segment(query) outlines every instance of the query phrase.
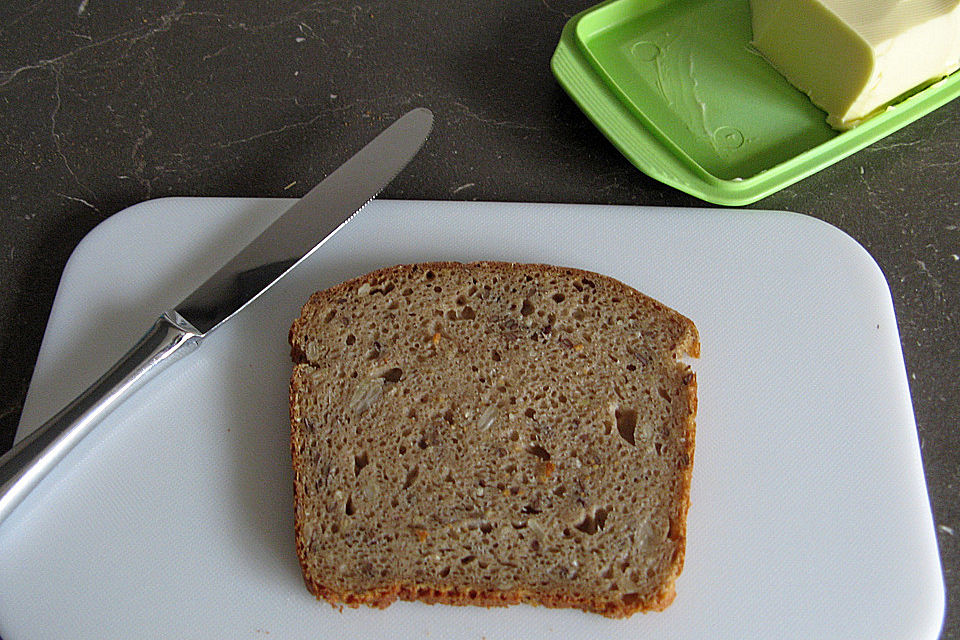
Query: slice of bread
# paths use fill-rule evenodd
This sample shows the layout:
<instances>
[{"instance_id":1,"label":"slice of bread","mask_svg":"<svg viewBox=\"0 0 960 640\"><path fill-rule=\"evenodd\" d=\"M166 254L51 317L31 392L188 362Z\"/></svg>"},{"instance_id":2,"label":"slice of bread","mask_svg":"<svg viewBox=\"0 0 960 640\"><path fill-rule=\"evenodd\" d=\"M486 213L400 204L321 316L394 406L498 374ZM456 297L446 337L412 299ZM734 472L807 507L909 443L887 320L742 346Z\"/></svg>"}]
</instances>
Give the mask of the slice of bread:
<instances>
[{"instance_id":1,"label":"slice of bread","mask_svg":"<svg viewBox=\"0 0 960 640\"><path fill-rule=\"evenodd\" d=\"M294 368L290 388L297 550L308 590L333 604L386 606L398 599L455 604L504 605L522 602L553 607L575 607L613 617L666 608L674 598L674 582L683 566L696 407L696 376L679 357L699 355L698 333L692 321L614 279L585 271L542 265L485 262L415 264L383 269L312 295L290 330Z\"/></svg>"}]
</instances>

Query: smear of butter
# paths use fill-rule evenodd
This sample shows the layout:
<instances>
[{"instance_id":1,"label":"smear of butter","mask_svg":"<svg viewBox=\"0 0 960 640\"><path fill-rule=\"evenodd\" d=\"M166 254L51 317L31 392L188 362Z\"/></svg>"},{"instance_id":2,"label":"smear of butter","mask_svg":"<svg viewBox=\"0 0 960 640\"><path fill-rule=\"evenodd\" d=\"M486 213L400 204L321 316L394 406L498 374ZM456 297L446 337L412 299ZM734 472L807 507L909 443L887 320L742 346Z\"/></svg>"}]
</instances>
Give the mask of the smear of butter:
<instances>
[{"instance_id":1,"label":"smear of butter","mask_svg":"<svg viewBox=\"0 0 960 640\"><path fill-rule=\"evenodd\" d=\"M789 82L808 95L815 104L827 112L829 124L838 129L848 129L880 111L896 99L924 85L941 79L960 68L960 0L750 0L754 45Z\"/></svg>"},{"instance_id":2,"label":"smear of butter","mask_svg":"<svg viewBox=\"0 0 960 640\"><path fill-rule=\"evenodd\" d=\"M691 132L698 136L709 136L713 133L707 122L706 105L698 94L698 81L694 66L694 51L692 45L687 39L674 37L667 32L658 42L640 41L633 45L632 53L639 62L641 71L654 85L666 104Z\"/></svg>"}]
</instances>

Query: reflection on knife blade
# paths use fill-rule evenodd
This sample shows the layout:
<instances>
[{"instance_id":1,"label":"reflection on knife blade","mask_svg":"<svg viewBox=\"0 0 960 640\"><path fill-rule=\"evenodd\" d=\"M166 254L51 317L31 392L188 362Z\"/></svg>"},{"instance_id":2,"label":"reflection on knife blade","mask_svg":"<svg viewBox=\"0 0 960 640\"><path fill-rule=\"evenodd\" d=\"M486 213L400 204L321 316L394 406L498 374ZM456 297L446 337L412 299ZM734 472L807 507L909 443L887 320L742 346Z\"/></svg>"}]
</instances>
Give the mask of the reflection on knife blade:
<instances>
[{"instance_id":1,"label":"reflection on knife blade","mask_svg":"<svg viewBox=\"0 0 960 640\"><path fill-rule=\"evenodd\" d=\"M215 327L236 310L242 307L247 301L251 300L277 280L297 263L299 259L288 259L288 260L265 264L237 273L229 280L218 284L216 295L206 297L202 299L191 299L178 305L177 310L182 317L191 319L189 323L195 327L200 326ZM209 282L204 286L213 287Z\"/></svg>"}]
</instances>

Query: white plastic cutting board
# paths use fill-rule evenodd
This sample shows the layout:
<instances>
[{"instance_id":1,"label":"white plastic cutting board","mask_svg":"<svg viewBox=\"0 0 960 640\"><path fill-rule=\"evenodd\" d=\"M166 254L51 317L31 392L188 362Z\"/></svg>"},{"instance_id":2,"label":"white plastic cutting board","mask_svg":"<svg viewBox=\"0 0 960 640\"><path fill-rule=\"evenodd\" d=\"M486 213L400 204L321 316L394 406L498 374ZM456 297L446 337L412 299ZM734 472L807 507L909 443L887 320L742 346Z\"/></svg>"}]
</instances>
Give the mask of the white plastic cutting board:
<instances>
[{"instance_id":1,"label":"white plastic cutting board","mask_svg":"<svg viewBox=\"0 0 960 640\"><path fill-rule=\"evenodd\" d=\"M6 640L41 638L464 638L478 639L597 638L737 639L754 638L933 639L945 612L943 583L890 291L877 265L855 241L825 223L795 213L536 204L375 201L300 268L109 417L0 527L0 636ZM293 546L286 387L290 369L287 328L310 292L381 266L434 259L546 262L598 271L622 280L694 319L702 335L702 358L694 364L699 384L699 414L685 572L678 581L676 602L665 612L616 621L581 612L517 606L498 610L399 603L386 610L337 610L313 600L302 584ZM282 200L180 199L148 201L111 217L81 242L64 272L22 416L20 437L80 391L142 334L160 312L177 302L290 204Z\"/></svg>"}]
</instances>

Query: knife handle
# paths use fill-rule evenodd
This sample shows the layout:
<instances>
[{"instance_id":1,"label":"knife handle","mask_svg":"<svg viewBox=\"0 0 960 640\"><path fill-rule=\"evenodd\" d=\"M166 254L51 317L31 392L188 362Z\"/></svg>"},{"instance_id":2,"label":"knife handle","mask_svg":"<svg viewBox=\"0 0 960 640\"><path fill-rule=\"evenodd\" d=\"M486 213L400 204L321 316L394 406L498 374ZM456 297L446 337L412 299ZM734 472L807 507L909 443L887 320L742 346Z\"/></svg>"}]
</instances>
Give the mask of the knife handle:
<instances>
[{"instance_id":1,"label":"knife handle","mask_svg":"<svg viewBox=\"0 0 960 640\"><path fill-rule=\"evenodd\" d=\"M198 347L203 335L175 311L168 311L159 317L150 330L114 365L100 378L52 418L18 443L0 458L0 524L16 508L29 493L76 444L100 421L134 391L168 365Z\"/></svg>"}]
</instances>

